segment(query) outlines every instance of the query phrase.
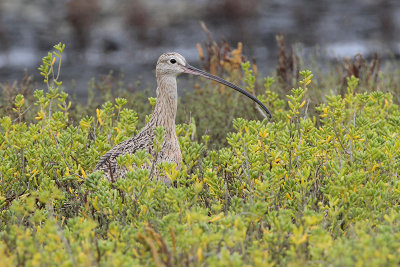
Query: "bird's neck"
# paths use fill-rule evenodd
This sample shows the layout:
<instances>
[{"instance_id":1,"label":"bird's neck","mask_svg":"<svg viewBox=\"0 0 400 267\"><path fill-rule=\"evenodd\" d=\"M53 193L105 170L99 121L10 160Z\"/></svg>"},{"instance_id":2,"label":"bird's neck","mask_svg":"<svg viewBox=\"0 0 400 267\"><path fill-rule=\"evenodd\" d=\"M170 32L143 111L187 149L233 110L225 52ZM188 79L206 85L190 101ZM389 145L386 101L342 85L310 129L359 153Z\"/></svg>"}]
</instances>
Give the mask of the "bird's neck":
<instances>
[{"instance_id":1,"label":"bird's neck","mask_svg":"<svg viewBox=\"0 0 400 267\"><path fill-rule=\"evenodd\" d=\"M153 127L162 126L167 132L171 131L171 132L175 133L175 120L177 109L177 102L178 98L177 93L177 84L176 77L170 76L162 76L157 78L157 99L150 123Z\"/></svg>"}]
</instances>

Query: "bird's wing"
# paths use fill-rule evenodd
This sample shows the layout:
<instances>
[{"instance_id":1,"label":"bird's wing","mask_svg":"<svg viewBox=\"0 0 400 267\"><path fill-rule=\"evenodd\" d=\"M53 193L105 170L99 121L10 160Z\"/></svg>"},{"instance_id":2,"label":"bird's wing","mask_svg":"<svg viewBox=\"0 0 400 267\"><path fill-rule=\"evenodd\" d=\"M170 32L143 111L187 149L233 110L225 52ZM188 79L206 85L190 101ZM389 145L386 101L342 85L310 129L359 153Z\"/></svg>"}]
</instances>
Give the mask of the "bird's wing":
<instances>
[{"instance_id":1,"label":"bird's wing","mask_svg":"<svg viewBox=\"0 0 400 267\"><path fill-rule=\"evenodd\" d=\"M134 154L138 150L143 149L149 152L151 151L153 136L154 135L152 129L145 127L134 137L124 141L115 146L103 155L95 167L94 171L98 171L103 170L105 174L110 172L110 169L114 174L118 167L116 159L119 156L126 154Z\"/></svg>"}]
</instances>

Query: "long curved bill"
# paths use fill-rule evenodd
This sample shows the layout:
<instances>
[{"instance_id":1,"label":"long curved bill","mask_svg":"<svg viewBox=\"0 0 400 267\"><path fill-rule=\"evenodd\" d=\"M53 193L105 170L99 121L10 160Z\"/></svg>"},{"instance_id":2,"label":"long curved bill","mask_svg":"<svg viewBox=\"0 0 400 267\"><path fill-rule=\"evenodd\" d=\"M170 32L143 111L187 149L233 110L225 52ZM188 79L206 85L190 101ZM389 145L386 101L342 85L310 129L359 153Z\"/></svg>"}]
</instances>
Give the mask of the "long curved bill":
<instances>
[{"instance_id":1,"label":"long curved bill","mask_svg":"<svg viewBox=\"0 0 400 267\"><path fill-rule=\"evenodd\" d=\"M272 116L272 115L268 108L259 100L254 96L245 90L221 78L204 71L196 68L188 64L187 63L184 67L184 73L186 73L201 76L215 81L225 85L243 94L254 101L255 102L268 114L269 118L273 117Z\"/></svg>"}]
</instances>

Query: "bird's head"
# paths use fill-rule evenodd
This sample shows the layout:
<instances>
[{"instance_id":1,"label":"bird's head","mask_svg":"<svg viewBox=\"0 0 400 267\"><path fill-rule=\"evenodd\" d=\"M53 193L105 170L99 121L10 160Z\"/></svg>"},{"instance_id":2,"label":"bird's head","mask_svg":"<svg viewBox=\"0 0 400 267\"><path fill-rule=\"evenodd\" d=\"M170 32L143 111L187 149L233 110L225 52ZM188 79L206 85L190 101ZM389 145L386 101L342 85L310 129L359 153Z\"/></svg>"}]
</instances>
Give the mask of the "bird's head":
<instances>
[{"instance_id":1,"label":"bird's head","mask_svg":"<svg viewBox=\"0 0 400 267\"><path fill-rule=\"evenodd\" d=\"M245 90L221 78L204 71L196 68L188 64L183 56L178 53L174 52L169 52L161 55L157 61L156 72L157 77L167 76L171 76L175 77L182 73L186 73L204 77L205 78L210 79L225 85L245 95L261 106L268 114L270 118L272 116L271 112L264 106L262 102Z\"/></svg>"},{"instance_id":2,"label":"bird's head","mask_svg":"<svg viewBox=\"0 0 400 267\"><path fill-rule=\"evenodd\" d=\"M186 61L184 57L178 53L174 52L168 52L170 53L165 53L160 56L157 62L156 69L156 73L158 77L165 76L173 76L175 77L181 73L185 72L185 66L187 65Z\"/></svg>"}]
</instances>

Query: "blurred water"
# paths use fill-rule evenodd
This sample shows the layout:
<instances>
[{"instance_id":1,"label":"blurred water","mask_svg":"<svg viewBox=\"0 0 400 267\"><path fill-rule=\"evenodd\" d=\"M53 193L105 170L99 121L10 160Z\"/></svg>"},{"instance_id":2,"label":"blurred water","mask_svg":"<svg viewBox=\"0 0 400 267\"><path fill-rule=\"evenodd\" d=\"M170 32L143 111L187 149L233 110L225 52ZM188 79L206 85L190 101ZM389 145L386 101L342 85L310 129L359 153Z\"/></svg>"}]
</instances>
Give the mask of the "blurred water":
<instances>
[{"instance_id":1,"label":"blurred water","mask_svg":"<svg viewBox=\"0 0 400 267\"><path fill-rule=\"evenodd\" d=\"M352 56L359 52L367 57L378 51L383 56L390 54L400 54L400 1L394 0L315 1L309 0L213 0L184 1L180 0L117 1L107 0L57 0L3 0L0 4L0 82L17 80L21 78L25 70L39 79L37 68L41 59L54 44L60 41L67 44L66 56L62 71L62 79L67 90L71 90L74 83L77 94L84 98L90 78L108 74L109 70L124 70L126 83L135 82L140 77L151 86L155 87L153 72L158 55L166 51L176 51L182 53L193 65L199 65L196 44L207 39L199 24L200 19L205 22L217 41L224 36L233 47L239 41L243 42L246 55L257 59L260 71L266 75L271 72L276 63L276 52L275 35L282 32L288 43L300 42L305 54L317 45L324 47L328 58Z\"/></svg>"}]
</instances>

